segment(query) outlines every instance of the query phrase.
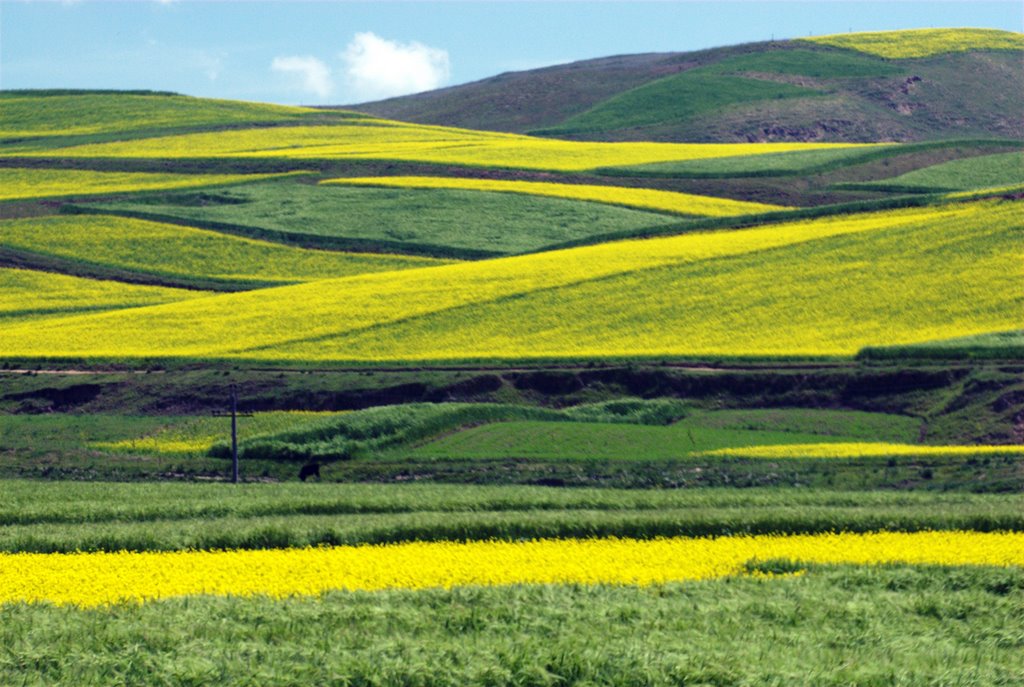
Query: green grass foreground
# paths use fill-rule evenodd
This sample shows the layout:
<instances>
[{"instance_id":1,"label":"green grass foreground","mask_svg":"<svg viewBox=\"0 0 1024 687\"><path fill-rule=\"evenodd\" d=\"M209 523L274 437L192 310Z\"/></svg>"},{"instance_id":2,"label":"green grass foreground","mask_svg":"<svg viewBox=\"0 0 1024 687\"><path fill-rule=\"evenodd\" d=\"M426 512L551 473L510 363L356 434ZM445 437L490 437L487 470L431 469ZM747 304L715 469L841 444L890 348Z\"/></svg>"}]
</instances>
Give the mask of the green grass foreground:
<instances>
[{"instance_id":1,"label":"green grass foreground","mask_svg":"<svg viewBox=\"0 0 1024 687\"><path fill-rule=\"evenodd\" d=\"M1024 670L1024 574L1020 569L816 566L800 576L766 580L743 578L648 587L525 586L408 592L330 593L322 597L284 600L197 597L89 610L23 605L0 606L0 682L12 685L331 685L422 686L506 685L713 686L840 685L918 687L938 685L1017 685Z\"/></svg>"},{"instance_id":2,"label":"green grass foreground","mask_svg":"<svg viewBox=\"0 0 1024 687\"><path fill-rule=\"evenodd\" d=\"M530 486L489 486L422 484L217 484L40 482L9 480L0 483L0 552L48 552L243 548L248 549L418 541L549 538L615 536L637 538L844 531L972 529L978 531L1024 531L1024 497L1019 494L980 494L924 492L844 491L778 488L674 490L570 489Z\"/></svg>"}]
</instances>

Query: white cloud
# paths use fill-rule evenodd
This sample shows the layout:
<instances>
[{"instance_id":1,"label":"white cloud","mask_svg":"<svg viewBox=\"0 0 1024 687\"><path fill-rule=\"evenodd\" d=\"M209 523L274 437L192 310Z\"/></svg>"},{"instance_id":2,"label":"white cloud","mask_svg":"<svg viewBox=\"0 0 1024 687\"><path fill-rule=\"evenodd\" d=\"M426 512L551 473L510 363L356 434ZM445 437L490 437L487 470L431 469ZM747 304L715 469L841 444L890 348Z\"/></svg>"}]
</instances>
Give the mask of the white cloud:
<instances>
[{"instance_id":1,"label":"white cloud","mask_svg":"<svg viewBox=\"0 0 1024 687\"><path fill-rule=\"evenodd\" d=\"M444 85L450 77L450 63L447 51L416 42L402 43L381 38L370 31L356 34L340 57L345 62L347 80L353 98L364 100L380 99L434 89Z\"/></svg>"},{"instance_id":2,"label":"white cloud","mask_svg":"<svg viewBox=\"0 0 1024 687\"><path fill-rule=\"evenodd\" d=\"M321 98L327 98L333 90L333 85L330 70L326 64L313 56L283 56L274 58L271 68L274 72L297 77L298 81L296 88L316 95Z\"/></svg>"}]
</instances>

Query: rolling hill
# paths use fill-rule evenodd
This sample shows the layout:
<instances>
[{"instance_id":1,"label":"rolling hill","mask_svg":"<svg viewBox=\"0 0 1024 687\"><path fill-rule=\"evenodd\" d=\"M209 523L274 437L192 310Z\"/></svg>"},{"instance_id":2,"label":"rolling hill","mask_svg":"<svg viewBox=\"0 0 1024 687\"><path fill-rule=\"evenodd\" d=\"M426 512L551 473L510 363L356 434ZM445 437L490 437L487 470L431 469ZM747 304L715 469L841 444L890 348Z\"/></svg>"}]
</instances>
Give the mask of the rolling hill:
<instances>
[{"instance_id":1,"label":"rolling hill","mask_svg":"<svg viewBox=\"0 0 1024 687\"><path fill-rule=\"evenodd\" d=\"M992 30L926 30L857 34L757 43L691 52L618 56L501 75L471 83L409 96L348 106L352 110L404 121L587 140L638 141L918 141L949 137L1024 138L1024 73L1020 68L1024 35Z\"/></svg>"},{"instance_id":2,"label":"rolling hill","mask_svg":"<svg viewBox=\"0 0 1024 687\"><path fill-rule=\"evenodd\" d=\"M959 202L917 209L854 214L746 229L691 233L674 237L622 242L485 261L319 280L312 283L200 298L166 305L40 322L12 322L0 336L4 352L13 357L128 359L172 358L301 361L425 361L545 358L851 356L864 346L908 344L1017 328L1021 309L1019 201Z\"/></svg>"}]
</instances>

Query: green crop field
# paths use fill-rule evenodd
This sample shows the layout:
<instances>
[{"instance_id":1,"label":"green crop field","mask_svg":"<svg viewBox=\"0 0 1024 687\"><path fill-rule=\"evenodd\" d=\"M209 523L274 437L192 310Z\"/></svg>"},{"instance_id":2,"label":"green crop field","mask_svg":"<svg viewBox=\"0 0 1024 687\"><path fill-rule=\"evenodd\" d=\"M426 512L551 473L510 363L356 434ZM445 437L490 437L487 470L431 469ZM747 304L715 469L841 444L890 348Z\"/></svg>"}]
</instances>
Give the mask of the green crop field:
<instances>
[{"instance_id":1,"label":"green crop field","mask_svg":"<svg viewBox=\"0 0 1024 687\"><path fill-rule=\"evenodd\" d=\"M393 271L444 264L440 261L421 258L308 250L192 228L119 217L79 215L9 220L1 224L0 247L40 256L60 258L69 262L128 272L143 280L146 276L171 278L183 284L212 282L230 285L266 285L304 282L363 273Z\"/></svg>"},{"instance_id":2,"label":"green crop field","mask_svg":"<svg viewBox=\"0 0 1024 687\"><path fill-rule=\"evenodd\" d=\"M680 219L657 213L563 199L458 190L405 190L319 186L278 182L241 186L200 197L194 194L173 194L146 199L96 205L99 209L169 218L189 222L231 225L233 231L312 246L407 252L441 256L478 257L533 251L549 245L619 231L636 231L676 222Z\"/></svg>"},{"instance_id":3,"label":"green crop field","mask_svg":"<svg viewBox=\"0 0 1024 687\"><path fill-rule=\"evenodd\" d=\"M1024 151L983 156L951 161L917 170L888 179L849 185L854 188L871 188L926 192L955 191L1012 186L1024 184Z\"/></svg>"},{"instance_id":4,"label":"green crop field","mask_svg":"<svg viewBox=\"0 0 1024 687\"><path fill-rule=\"evenodd\" d=\"M550 682L634 685L640 675L646 685L713 684L773 685L799 682L924 687L939 675L951 684L1013 684L1023 668L1015 638L1022 632L1020 590L1024 583L1017 569L817 567L798 577L769 580L745 579L638 587L532 586L403 592L334 593L310 599L225 599L201 597L86 610L35 605L7 606L3 611L0 638L9 649L0 665L0 679L21 684L97 684L150 682L156 676L175 684L244 683L255 674L263 685L351 683L383 685L545 684Z\"/></svg>"},{"instance_id":5,"label":"green crop field","mask_svg":"<svg viewBox=\"0 0 1024 687\"><path fill-rule=\"evenodd\" d=\"M574 489L528 486L317 484L245 485L226 494L221 485L10 481L2 482L0 552L142 551L232 548L277 548L324 544L396 543L400 542L583 536L617 536L641 538L688 535L699 536L733 533L818 533L832 530L865 532L884 527L901 531L972 529L983 531L1023 529L1020 494L906 493L895 491L862 491L751 489L652 490Z\"/></svg>"}]
</instances>

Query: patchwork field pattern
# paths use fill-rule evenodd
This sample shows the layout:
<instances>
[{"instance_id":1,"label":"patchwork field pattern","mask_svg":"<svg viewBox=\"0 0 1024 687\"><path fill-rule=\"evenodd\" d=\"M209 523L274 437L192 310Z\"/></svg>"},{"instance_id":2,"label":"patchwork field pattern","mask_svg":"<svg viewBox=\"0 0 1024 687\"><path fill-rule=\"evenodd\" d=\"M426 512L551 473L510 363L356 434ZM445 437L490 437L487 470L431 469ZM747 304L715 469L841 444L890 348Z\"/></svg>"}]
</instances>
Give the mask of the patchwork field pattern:
<instances>
[{"instance_id":1,"label":"patchwork field pattern","mask_svg":"<svg viewBox=\"0 0 1024 687\"><path fill-rule=\"evenodd\" d=\"M1021 308L1018 202L989 202L844 216L743 230L687 234L678 237L616 243L498 260L321 281L311 284L216 297L129 313L70 318L55 324L8 327L0 340L12 356L183 357L330 360L428 360L586 356L730 355L734 356L853 355L863 346L914 342L1013 329Z\"/></svg>"},{"instance_id":2,"label":"patchwork field pattern","mask_svg":"<svg viewBox=\"0 0 1024 687\"><path fill-rule=\"evenodd\" d=\"M995 31L942 29L769 42L672 56L610 57L608 93L559 104L535 137L389 121L353 112L197 99L167 93L0 92L0 684L192 684L555 685L1016 685L1024 671L1024 496L1020 437L1024 227L1016 63L1024 35ZM480 84L508 83L490 114L556 106L514 74ZM596 61L542 70L547 93L575 70L592 80ZM425 106L473 91L473 84L415 96ZM236 446L243 484L225 484Z\"/></svg>"},{"instance_id":3,"label":"patchwork field pattern","mask_svg":"<svg viewBox=\"0 0 1024 687\"><path fill-rule=\"evenodd\" d=\"M685 215L717 217L777 211L787 209L780 206L653 190L590 185L443 177L364 177L356 178L331 179L320 183L349 185L424 189L437 188L488 191L568 198Z\"/></svg>"},{"instance_id":4,"label":"patchwork field pattern","mask_svg":"<svg viewBox=\"0 0 1024 687\"><path fill-rule=\"evenodd\" d=\"M567 171L578 171L603 167L807 150L856 147L858 144L818 143L709 144L633 143L589 143L533 138L524 136L395 123L378 120L356 121L335 126L285 126L268 129L250 129L149 138L135 141L92 144L60 148L60 155L68 157L193 159L198 158L276 158L294 160L331 160L336 159L387 160L481 167ZM54 151L44 149L35 152L19 151L18 155L49 156Z\"/></svg>"},{"instance_id":5,"label":"patchwork field pattern","mask_svg":"<svg viewBox=\"0 0 1024 687\"><path fill-rule=\"evenodd\" d=\"M479 258L539 250L554 244L620 232L635 232L681 221L677 217L609 205L542 196L449 189L407 189L305 184L288 181L240 185L199 196L193 193L163 194L149 198L95 204L100 210L149 216L187 223L229 225L238 233L275 240L285 240L309 247L407 253L443 257ZM722 199L724 205L736 202Z\"/></svg>"}]
</instances>

